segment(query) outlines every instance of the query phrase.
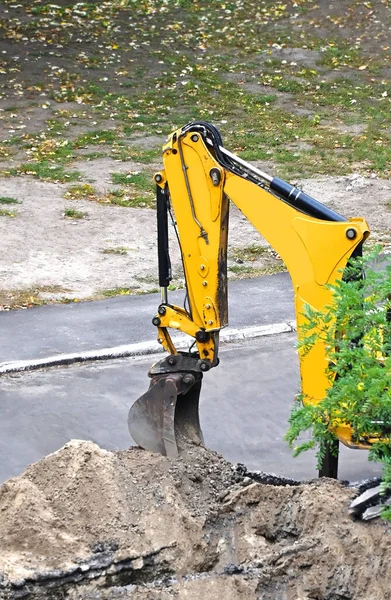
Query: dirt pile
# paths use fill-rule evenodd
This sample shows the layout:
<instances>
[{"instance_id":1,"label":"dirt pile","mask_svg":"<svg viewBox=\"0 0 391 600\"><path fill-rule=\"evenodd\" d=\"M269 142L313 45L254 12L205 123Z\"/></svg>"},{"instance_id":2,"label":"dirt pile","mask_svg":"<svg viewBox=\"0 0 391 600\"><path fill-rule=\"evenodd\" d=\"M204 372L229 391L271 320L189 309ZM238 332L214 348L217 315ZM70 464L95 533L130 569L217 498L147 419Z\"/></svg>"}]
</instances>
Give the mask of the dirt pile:
<instances>
[{"instance_id":1,"label":"dirt pile","mask_svg":"<svg viewBox=\"0 0 391 600\"><path fill-rule=\"evenodd\" d=\"M103 450L91 442L73 441L60 450L28 468L20 477L9 480L0 489L0 598L66 599L74 600L129 598L133 600L214 598L255 600L360 599L382 600L388 597L388 582L391 575L390 556L391 527L382 522L366 524L351 521L346 509L352 492L336 482L326 480L297 485L275 486L256 482L215 453L199 447L190 447L178 460L168 459L136 448L116 453Z\"/></svg>"}]
</instances>

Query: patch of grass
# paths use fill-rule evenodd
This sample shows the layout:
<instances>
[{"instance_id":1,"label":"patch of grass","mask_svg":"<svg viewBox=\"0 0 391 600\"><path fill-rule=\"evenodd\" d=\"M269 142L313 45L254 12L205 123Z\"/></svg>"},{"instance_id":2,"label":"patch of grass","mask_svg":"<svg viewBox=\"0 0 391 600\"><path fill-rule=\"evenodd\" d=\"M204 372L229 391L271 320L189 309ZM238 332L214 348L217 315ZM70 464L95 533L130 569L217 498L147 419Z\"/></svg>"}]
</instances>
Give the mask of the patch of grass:
<instances>
[{"instance_id":1,"label":"patch of grass","mask_svg":"<svg viewBox=\"0 0 391 600\"><path fill-rule=\"evenodd\" d=\"M129 287L118 287L109 289L99 291L99 295L108 298L123 295L135 295L143 293L139 288Z\"/></svg>"},{"instance_id":2,"label":"patch of grass","mask_svg":"<svg viewBox=\"0 0 391 600\"><path fill-rule=\"evenodd\" d=\"M287 270L284 264L267 267L257 268L252 266L242 265L235 265L228 267L228 273L231 279L252 278L267 275L275 274L280 272L284 272Z\"/></svg>"},{"instance_id":3,"label":"patch of grass","mask_svg":"<svg viewBox=\"0 0 391 600\"><path fill-rule=\"evenodd\" d=\"M89 213L70 208L66 208L65 210L64 208L64 217L72 219L81 219L85 218L88 214Z\"/></svg>"},{"instance_id":4,"label":"patch of grass","mask_svg":"<svg viewBox=\"0 0 391 600\"><path fill-rule=\"evenodd\" d=\"M39 293L57 293L66 292L69 290L57 285L48 285L44 286L35 286L25 289L14 290L0 289L0 305L3 310L11 310L23 308L30 308L36 306L41 306L49 303L51 301L39 297Z\"/></svg>"},{"instance_id":5,"label":"patch of grass","mask_svg":"<svg viewBox=\"0 0 391 600\"><path fill-rule=\"evenodd\" d=\"M153 183L152 174L145 172L131 172L129 173L112 173L111 175L112 183L119 185L132 185L138 189L143 190L151 190L153 187Z\"/></svg>"},{"instance_id":6,"label":"patch of grass","mask_svg":"<svg viewBox=\"0 0 391 600\"><path fill-rule=\"evenodd\" d=\"M63 182L79 180L83 175L77 170L67 171L63 166L55 165L46 161L38 162L25 163L16 168L3 171L3 173L10 176L31 175L42 180Z\"/></svg>"},{"instance_id":7,"label":"patch of grass","mask_svg":"<svg viewBox=\"0 0 391 600\"><path fill-rule=\"evenodd\" d=\"M45 137L45 139L39 139L43 136L28 136L28 138L24 145L25 150L30 160L34 160L38 162L46 161L50 163L56 162L59 163L65 163L69 162L74 158L73 143L66 139L56 139ZM53 133L50 128L51 135Z\"/></svg>"},{"instance_id":8,"label":"patch of grass","mask_svg":"<svg viewBox=\"0 0 391 600\"><path fill-rule=\"evenodd\" d=\"M16 211L12 211L4 209L0 209L0 217L10 217L12 218L16 216Z\"/></svg>"},{"instance_id":9,"label":"patch of grass","mask_svg":"<svg viewBox=\"0 0 391 600\"><path fill-rule=\"evenodd\" d=\"M182 281L178 281L174 283L170 283L168 287L168 291L174 291L178 290L185 289L185 283Z\"/></svg>"},{"instance_id":10,"label":"patch of grass","mask_svg":"<svg viewBox=\"0 0 391 600\"><path fill-rule=\"evenodd\" d=\"M269 253L270 251L268 247L257 244L252 244L242 248L238 247L234 247L230 249L230 253L233 259L237 260L238 259L245 261L253 261L262 256Z\"/></svg>"},{"instance_id":11,"label":"patch of grass","mask_svg":"<svg viewBox=\"0 0 391 600\"><path fill-rule=\"evenodd\" d=\"M156 287L151 288L147 290L143 290L137 287L118 287L114 288L102 290L96 294L93 299L105 298L109 298L118 296L129 295L143 295L160 292L160 288Z\"/></svg>"},{"instance_id":12,"label":"patch of grass","mask_svg":"<svg viewBox=\"0 0 391 600\"><path fill-rule=\"evenodd\" d=\"M11 197L6 197L0 196L0 205L1 205L20 204L21 202L15 198Z\"/></svg>"},{"instance_id":13,"label":"patch of grass","mask_svg":"<svg viewBox=\"0 0 391 600\"><path fill-rule=\"evenodd\" d=\"M5 159L10 157L12 153L11 152L9 146L4 145L0 145L0 158L4 158Z\"/></svg>"},{"instance_id":14,"label":"patch of grass","mask_svg":"<svg viewBox=\"0 0 391 600\"><path fill-rule=\"evenodd\" d=\"M117 160L126 161L132 160L138 162L145 164L149 164L153 161L161 158L161 149L149 150L141 150L134 148L130 146L115 146L111 148L111 156Z\"/></svg>"},{"instance_id":15,"label":"patch of grass","mask_svg":"<svg viewBox=\"0 0 391 600\"><path fill-rule=\"evenodd\" d=\"M76 184L69 186L67 190L64 194L64 197L68 199L96 199L97 195L97 191L95 187L87 183L84 184L80 183L81 184Z\"/></svg>"},{"instance_id":16,"label":"patch of grass","mask_svg":"<svg viewBox=\"0 0 391 600\"><path fill-rule=\"evenodd\" d=\"M233 265L228 267L228 271L232 272L230 273L245 275L250 274L255 271L254 267L249 265Z\"/></svg>"},{"instance_id":17,"label":"patch of grass","mask_svg":"<svg viewBox=\"0 0 391 600\"><path fill-rule=\"evenodd\" d=\"M105 203L124 207L139 208L155 208L155 199L154 194L150 193L150 194L145 193L142 195L138 194L137 191L127 190L110 190L100 201Z\"/></svg>"},{"instance_id":18,"label":"patch of grass","mask_svg":"<svg viewBox=\"0 0 391 600\"><path fill-rule=\"evenodd\" d=\"M129 250L129 248L121 246L116 247L106 248L100 251L104 254L126 255L127 255Z\"/></svg>"},{"instance_id":19,"label":"patch of grass","mask_svg":"<svg viewBox=\"0 0 391 600\"><path fill-rule=\"evenodd\" d=\"M79 136L74 142L75 148L85 147L90 145L109 144L117 141L119 136L118 132L111 130L97 130L93 131L90 131Z\"/></svg>"},{"instance_id":20,"label":"patch of grass","mask_svg":"<svg viewBox=\"0 0 391 600\"><path fill-rule=\"evenodd\" d=\"M363 141L358 133L348 142L333 125L348 113L359 123L374 122L378 131L389 132L391 125L389 82L381 69L389 65L389 49L382 40L381 26L371 40L371 44L361 50L359 40L365 37L366 20L362 3L354 2L349 11L349 29L336 8L302 0L292 3L263 1L259 3L210 0L207 4L185 0L137 2L133 0L120 0L102 5L96 2L37 5L23 1L15 5L7 4L10 17L4 20L4 36L17 44L24 40L40 39L41 50L29 49L34 56L62 57L67 60L67 69L53 67L49 80L29 82L29 90L48 97L37 104L53 99L78 103L51 114L54 104L45 107L49 118L40 133L17 135L3 143L6 157L12 144L27 153L29 159L65 164L71 160L77 149L92 146L106 150L76 157L81 161L104 155L120 160L133 160L147 164L161 157L161 149L143 150L131 145L135 134L143 136L166 134L191 120L201 119L211 121L221 129L228 148L248 160L271 160L278 171L290 178L320 174L347 174L353 168L370 169L382 176L390 175L389 138L380 146L374 131ZM374 23L383 23L386 0L371 5ZM295 139L315 145L314 153L308 153L303 147L291 152L289 146ZM152 188L151 182L116 180L124 186L134 183L143 193ZM86 128L74 141L65 139L74 126ZM225 33L223 49L215 32L217 22ZM67 177L42 173L42 179L66 181ZM10 120L20 108L16 104L4 113ZM141 38L143 50L142 65L137 55ZM234 82L225 80L232 72L240 76ZM151 18L159 32L159 45L151 23ZM289 58L289 49L294 49L299 58ZM308 110L309 116L300 116L299 108ZM83 42L75 53L74 39ZM66 20L67 27L52 27ZM311 50L318 51L313 57L305 57Z\"/></svg>"}]
</instances>

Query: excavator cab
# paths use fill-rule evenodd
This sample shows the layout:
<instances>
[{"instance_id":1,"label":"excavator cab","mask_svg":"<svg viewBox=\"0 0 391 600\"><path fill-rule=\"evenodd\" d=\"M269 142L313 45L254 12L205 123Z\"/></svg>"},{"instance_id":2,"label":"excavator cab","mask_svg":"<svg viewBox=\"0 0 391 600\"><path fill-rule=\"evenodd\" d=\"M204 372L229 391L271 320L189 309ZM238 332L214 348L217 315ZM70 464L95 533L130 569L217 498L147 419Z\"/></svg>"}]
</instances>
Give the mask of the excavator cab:
<instances>
[{"instance_id":1,"label":"excavator cab","mask_svg":"<svg viewBox=\"0 0 391 600\"><path fill-rule=\"evenodd\" d=\"M173 133L163 148L163 169L154 176L157 192L157 214L159 281L161 289L161 303L152 321L157 328L157 338L169 355L152 366L149 372L150 384L148 391L135 402L129 412L128 423L131 436L140 447L169 456L176 456L187 441L203 444L199 415L199 398L203 374L218 365L219 331L228 324L227 279L227 244L229 221L229 201L233 202L285 261L293 283L298 336L304 319L304 308L307 304L317 310L325 310L331 299L330 285L340 278L350 258L361 254L363 242L369 234L368 224L363 218L346 219L315 199L281 179L269 176L224 148L220 133L213 125L201 121L189 124ZM330 383L326 375L327 356L324 345L320 339L307 355L300 358L301 385L304 397L314 404L322 400ZM169 303L168 288L172 277L168 241L168 217L174 223L180 247L186 285L186 299L184 308ZM187 334L192 343L188 352L178 351L170 333L172 329ZM343 444L352 445L351 431L342 424L336 433Z\"/></svg>"}]
</instances>

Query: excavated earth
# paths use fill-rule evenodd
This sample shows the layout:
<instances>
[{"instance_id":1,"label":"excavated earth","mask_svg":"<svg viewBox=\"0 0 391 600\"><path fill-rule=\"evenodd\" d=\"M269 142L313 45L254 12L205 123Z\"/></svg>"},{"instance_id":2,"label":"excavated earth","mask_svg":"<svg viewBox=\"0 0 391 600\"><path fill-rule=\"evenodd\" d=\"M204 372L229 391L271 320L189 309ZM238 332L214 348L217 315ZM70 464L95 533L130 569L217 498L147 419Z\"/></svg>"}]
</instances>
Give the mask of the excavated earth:
<instances>
[{"instance_id":1,"label":"excavated earth","mask_svg":"<svg viewBox=\"0 0 391 600\"><path fill-rule=\"evenodd\" d=\"M389 597L391 526L381 521L366 523L351 520L347 507L354 492L338 482L326 479L305 483L282 481L283 486L260 483L243 468L232 465L219 455L201 447L189 446L178 459L170 459L135 448L118 452L104 451L92 442L72 441L61 449L28 468L22 475L6 482L0 489L0 598L92 600L98 599L166 600L170 599L323 600L384 600Z\"/></svg>"}]
</instances>

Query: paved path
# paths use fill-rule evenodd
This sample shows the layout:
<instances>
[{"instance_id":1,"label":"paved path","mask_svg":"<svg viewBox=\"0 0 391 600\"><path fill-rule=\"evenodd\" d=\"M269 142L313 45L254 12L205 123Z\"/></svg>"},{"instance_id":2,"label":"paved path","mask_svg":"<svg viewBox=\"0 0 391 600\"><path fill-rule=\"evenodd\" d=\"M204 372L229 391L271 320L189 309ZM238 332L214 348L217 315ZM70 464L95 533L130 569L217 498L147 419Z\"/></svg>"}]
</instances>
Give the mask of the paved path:
<instances>
[{"instance_id":1,"label":"paved path","mask_svg":"<svg viewBox=\"0 0 391 600\"><path fill-rule=\"evenodd\" d=\"M155 340L157 331L151 322L160 301L160 293L140 296L122 296L100 301L48 306L19 311L0 312L0 362L28 359L35 359L62 353L68 353L105 348L136 342ZM231 282L229 286L229 312L230 326L235 328L252 325L263 325L288 321L294 319L293 294L290 278L286 272L281 274ZM169 294L169 301L182 305L184 296L183 292L174 292Z\"/></svg>"},{"instance_id":2,"label":"paved path","mask_svg":"<svg viewBox=\"0 0 391 600\"><path fill-rule=\"evenodd\" d=\"M1 409L0 430L0 481L19 474L28 464L59 448L71 438L89 439L108 449L126 448L131 442L127 427L127 414L131 405L148 387L147 371L154 358L147 356L90 363L23 373L11 373L0 376ZM222 453L231 461L246 463L249 468L263 470L297 478L309 478L317 476L314 455L308 453L295 460L283 439L292 401L299 388L298 360L294 349L296 334L281 334L221 346L221 366L205 374L201 399L201 419L206 445ZM157 332L150 322L159 303L159 294L144 296L125 296L99 302L50 306L24 311L1 313L0 362L39 358L66 353L75 353L152 340ZM236 328L286 322L294 319L293 300L290 278L286 273L230 283L230 326ZM379 473L379 468L367 462L367 452L342 449L340 477L352 480ZM179 303L183 302L183 292L170 293L170 302Z\"/></svg>"},{"instance_id":3,"label":"paved path","mask_svg":"<svg viewBox=\"0 0 391 600\"><path fill-rule=\"evenodd\" d=\"M0 481L18 474L30 463L59 448L71 438L89 439L108 449L126 448L131 442L127 427L127 413L132 402L148 388L147 371L154 358L150 357L132 358L6 375L0 378L1 405L0 434ZM311 478L317 475L314 456L308 453L294 460L283 439L292 402L299 387L298 364L294 348L295 334L281 334L258 339L244 344L231 344L221 347L221 365L205 375L201 400L201 419L206 445L220 452L232 461L246 463L249 468L263 470L297 478ZM354 480L379 473L378 467L367 463L367 452L343 449L340 465L340 477Z\"/></svg>"}]
</instances>

